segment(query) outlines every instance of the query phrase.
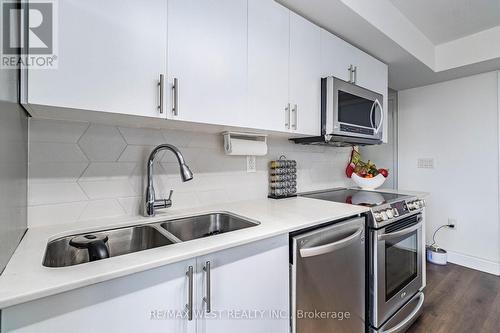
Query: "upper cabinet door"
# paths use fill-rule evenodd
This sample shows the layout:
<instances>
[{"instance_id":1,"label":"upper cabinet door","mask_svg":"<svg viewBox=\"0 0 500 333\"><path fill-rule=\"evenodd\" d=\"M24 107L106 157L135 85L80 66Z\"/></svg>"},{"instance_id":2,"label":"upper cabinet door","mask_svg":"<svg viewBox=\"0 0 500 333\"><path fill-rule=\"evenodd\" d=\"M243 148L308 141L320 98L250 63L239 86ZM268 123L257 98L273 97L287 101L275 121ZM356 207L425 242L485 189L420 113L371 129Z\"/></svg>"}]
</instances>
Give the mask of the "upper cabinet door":
<instances>
[{"instance_id":1,"label":"upper cabinet door","mask_svg":"<svg viewBox=\"0 0 500 333\"><path fill-rule=\"evenodd\" d=\"M289 111L288 107L289 99L288 83L289 79L289 17L290 13L288 9L278 4L273 0L250 0L248 4L248 97L249 127L269 130L284 131L289 131Z\"/></svg>"},{"instance_id":2,"label":"upper cabinet door","mask_svg":"<svg viewBox=\"0 0 500 333\"><path fill-rule=\"evenodd\" d=\"M159 76L166 73L166 42L165 33L167 14L167 5L165 0L150 0L147 5L138 0L66 0L58 2L59 19L58 40L58 69L28 70L28 104L34 104L50 106L136 115L151 117L161 117L159 110Z\"/></svg>"},{"instance_id":3,"label":"upper cabinet door","mask_svg":"<svg viewBox=\"0 0 500 333\"><path fill-rule=\"evenodd\" d=\"M291 117L292 130L297 133L308 135L320 135L320 109L321 87L321 28L292 12L290 12L290 80L289 85L290 89Z\"/></svg>"},{"instance_id":4,"label":"upper cabinet door","mask_svg":"<svg viewBox=\"0 0 500 333\"><path fill-rule=\"evenodd\" d=\"M352 46L338 37L323 29L321 31L321 77L333 76L346 81L350 81L349 68L353 61Z\"/></svg>"},{"instance_id":5,"label":"upper cabinet door","mask_svg":"<svg viewBox=\"0 0 500 333\"><path fill-rule=\"evenodd\" d=\"M188 121L235 126L244 126L246 121L250 116L247 111L247 0L168 0L168 55L169 87L172 96L168 114L168 118Z\"/></svg>"},{"instance_id":6,"label":"upper cabinet door","mask_svg":"<svg viewBox=\"0 0 500 333\"><path fill-rule=\"evenodd\" d=\"M351 46L352 50L352 60L356 67L356 75L355 73L356 84L367 89L386 95L387 95L388 85L388 66L375 58L358 49Z\"/></svg>"}]
</instances>

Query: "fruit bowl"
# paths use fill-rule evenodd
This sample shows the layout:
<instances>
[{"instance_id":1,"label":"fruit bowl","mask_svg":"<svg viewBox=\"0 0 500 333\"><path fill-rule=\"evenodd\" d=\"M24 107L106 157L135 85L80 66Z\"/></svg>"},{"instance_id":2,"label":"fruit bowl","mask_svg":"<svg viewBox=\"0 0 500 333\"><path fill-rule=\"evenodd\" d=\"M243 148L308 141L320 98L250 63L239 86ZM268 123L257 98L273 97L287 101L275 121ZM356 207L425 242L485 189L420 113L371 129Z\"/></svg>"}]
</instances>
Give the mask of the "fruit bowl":
<instances>
[{"instance_id":1,"label":"fruit bowl","mask_svg":"<svg viewBox=\"0 0 500 333\"><path fill-rule=\"evenodd\" d=\"M364 178L360 176L355 173L353 173L351 177L351 178L356 184L357 185L363 189L376 189L383 185L386 179L382 174L378 174L378 175L372 178Z\"/></svg>"}]
</instances>

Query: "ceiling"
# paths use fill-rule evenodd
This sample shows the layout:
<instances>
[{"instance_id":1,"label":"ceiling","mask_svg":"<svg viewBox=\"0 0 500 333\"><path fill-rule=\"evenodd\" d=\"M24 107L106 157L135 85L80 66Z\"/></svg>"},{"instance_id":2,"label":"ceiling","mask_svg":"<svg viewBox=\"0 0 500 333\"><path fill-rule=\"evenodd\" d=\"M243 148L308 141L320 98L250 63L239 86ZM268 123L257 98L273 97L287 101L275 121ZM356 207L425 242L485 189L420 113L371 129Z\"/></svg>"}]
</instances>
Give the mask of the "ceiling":
<instances>
[{"instance_id":1,"label":"ceiling","mask_svg":"<svg viewBox=\"0 0 500 333\"><path fill-rule=\"evenodd\" d=\"M481 73L500 69L500 0L276 0L292 10L389 65L389 87L396 90L402 90ZM439 45L435 41L448 41Z\"/></svg>"},{"instance_id":2,"label":"ceiling","mask_svg":"<svg viewBox=\"0 0 500 333\"><path fill-rule=\"evenodd\" d=\"M500 0L388 0L404 15L435 45L444 43L492 28L500 24Z\"/></svg>"}]
</instances>

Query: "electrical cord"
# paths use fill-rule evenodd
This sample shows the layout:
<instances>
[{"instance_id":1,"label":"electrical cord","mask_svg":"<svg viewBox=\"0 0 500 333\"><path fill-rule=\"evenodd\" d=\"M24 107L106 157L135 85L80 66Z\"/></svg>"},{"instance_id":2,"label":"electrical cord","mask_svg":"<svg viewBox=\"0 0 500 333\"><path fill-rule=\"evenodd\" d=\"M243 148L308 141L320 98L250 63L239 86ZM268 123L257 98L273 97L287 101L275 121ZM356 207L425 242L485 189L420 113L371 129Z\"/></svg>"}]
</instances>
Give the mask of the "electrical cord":
<instances>
[{"instance_id":1,"label":"electrical cord","mask_svg":"<svg viewBox=\"0 0 500 333\"><path fill-rule=\"evenodd\" d=\"M433 234L432 241L433 239L433 243L429 246L432 247L430 248L435 247L436 242L435 237L438 231L442 229L443 228L448 227L453 228L456 226L453 224L444 224L437 228Z\"/></svg>"}]
</instances>

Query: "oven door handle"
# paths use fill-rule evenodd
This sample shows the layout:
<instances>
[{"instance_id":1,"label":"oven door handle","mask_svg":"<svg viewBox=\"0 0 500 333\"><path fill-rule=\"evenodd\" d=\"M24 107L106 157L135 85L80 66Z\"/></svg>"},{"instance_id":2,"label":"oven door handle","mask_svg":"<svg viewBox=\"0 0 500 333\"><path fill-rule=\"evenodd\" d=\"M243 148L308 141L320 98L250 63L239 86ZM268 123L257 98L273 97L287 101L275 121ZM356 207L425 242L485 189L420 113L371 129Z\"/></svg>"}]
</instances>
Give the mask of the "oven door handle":
<instances>
[{"instance_id":1,"label":"oven door handle","mask_svg":"<svg viewBox=\"0 0 500 333\"><path fill-rule=\"evenodd\" d=\"M363 234L364 230L364 226L361 226L351 235L341 240L331 243L319 246L308 248L301 248L300 253L301 257L305 258L310 257L317 256L333 252L349 245L355 241Z\"/></svg>"},{"instance_id":2,"label":"oven door handle","mask_svg":"<svg viewBox=\"0 0 500 333\"><path fill-rule=\"evenodd\" d=\"M421 293L419 297L419 301L417 305L413 311L401 322L397 325L387 330L378 333L397 333L404 332L405 329L407 329L407 325L412 322L419 313L423 305L424 301L425 298L423 293Z\"/></svg>"},{"instance_id":3,"label":"oven door handle","mask_svg":"<svg viewBox=\"0 0 500 333\"><path fill-rule=\"evenodd\" d=\"M407 228L397 231L390 233L385 234L381 234L377 237L379 241L382 241L395 238L412 232L422 227L422 222L421 218L419 218L419 222L417 224Z\"/></svg>"}]
</instances>

